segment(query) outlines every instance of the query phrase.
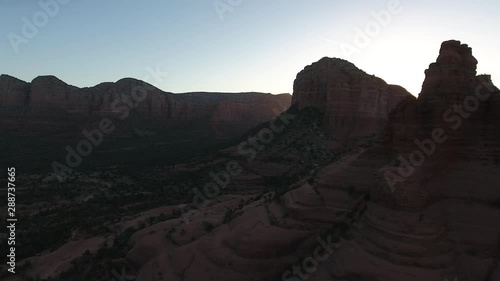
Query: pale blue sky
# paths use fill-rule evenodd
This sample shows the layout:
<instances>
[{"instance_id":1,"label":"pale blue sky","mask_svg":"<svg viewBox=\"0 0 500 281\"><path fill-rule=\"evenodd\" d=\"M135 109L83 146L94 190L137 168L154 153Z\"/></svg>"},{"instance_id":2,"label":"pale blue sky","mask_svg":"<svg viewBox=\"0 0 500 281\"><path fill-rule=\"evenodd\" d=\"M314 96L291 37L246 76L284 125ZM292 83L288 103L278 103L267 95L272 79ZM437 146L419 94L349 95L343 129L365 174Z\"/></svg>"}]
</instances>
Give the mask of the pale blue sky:
<instances>
[{"instance_id":1,"label":"pale blue sky","mask_svg":"<svg viewBox=\"0 0 500 281\"><path fill-rule=\"evenodd\" d=\"M70 84L82 87L95 85L104 81L115 81L125 77L144 78L148 73L146 69L158 67L170 75L161 82L148 81L166 91L176 92L203 91L237 92L252 91L277 93L291 92L296 74L307 65L325 56L348 59L362 69L383 78L389 83L402 85L415 95L419 93L425 69L436 59L441 41L456 39L469 44L479 62L478 73L491 73L496 84L500 85L500 60L498 55L500 18L500 5L498 0L468 1L399 0L401 7L395 12L388 9L390 0L343 1L325 0L137 0L71 0L65 5L59 5L59 11L48 18L46 25L39 28L33 37L18 45L18 54L10 42L9 34L23 35L23 16L32 23L35 14L43 24L40 2L49 2L57 0L0 0L0 72L29 81L39 75L55 75ZM364 30L377 20L373 12L388 10L392 18L379 30L372 28L373 32L363 46L355 43L357 28ZM219 3L219 7L236 3L231 9L221 14L217 12L214 3ZM355 46L357 52L349 56L341 46Z\"/></svg>"}]
</instances>

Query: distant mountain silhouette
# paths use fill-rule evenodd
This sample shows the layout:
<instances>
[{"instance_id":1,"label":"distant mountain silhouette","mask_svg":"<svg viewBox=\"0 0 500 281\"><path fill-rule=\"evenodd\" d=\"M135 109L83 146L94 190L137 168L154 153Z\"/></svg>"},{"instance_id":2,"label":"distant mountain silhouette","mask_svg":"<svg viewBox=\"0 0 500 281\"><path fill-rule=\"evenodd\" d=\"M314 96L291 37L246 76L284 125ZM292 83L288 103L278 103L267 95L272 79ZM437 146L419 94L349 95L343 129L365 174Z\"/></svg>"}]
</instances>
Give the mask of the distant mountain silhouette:
<instances>
[{"instance_id":1,"label":"distant mountain silhouette","mask_svg":"<svg viewBox=\"0 0 500 281\"><path fill-rule=\"evenodd\" d=\"M194 93L176 94L164 92L145 82L130 78L122 79L114 83L108 82L87 88L78 88L67 84L53 76L41 76L28 83L7 75L0 75L0 130L6 132L1 139L3 150L3 162L15 161L25 164L36 160L36 168L64 156L65 145L75 146L80 140L87 138L81 132L99 129L99 123L105 118L110 119L115 129L104 136L104 141L89 158L94 162L86 162L89 166L107 164L130 162L164 163L182 156L179 152L201 152L215 144L227 141L242 134L247 130L269 120L289 107L291 99L289 94L274 95L259 93ZM123 149L128 151L127 157L123 157L123 153L114 153ZM145 137L149 140L138 140Z\"/></svg>"}]
</instances>

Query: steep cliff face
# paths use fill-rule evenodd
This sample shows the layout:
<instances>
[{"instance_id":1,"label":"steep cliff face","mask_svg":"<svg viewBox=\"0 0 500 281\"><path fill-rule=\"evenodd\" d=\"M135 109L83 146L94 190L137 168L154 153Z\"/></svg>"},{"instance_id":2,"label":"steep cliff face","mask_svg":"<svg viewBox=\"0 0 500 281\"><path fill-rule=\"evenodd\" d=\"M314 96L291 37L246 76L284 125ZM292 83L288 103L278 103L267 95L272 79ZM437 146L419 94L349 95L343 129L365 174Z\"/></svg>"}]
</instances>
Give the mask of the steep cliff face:
<instances>
[{"instance_id":1,"label":"steep cliff face","mask_svg":"<svg viewBox=\"0 0 500 281\"><path fill-rule=\"evenodd\" d=\"M13 107L23 106L28 103L30 85L25 82L13 77L5 75L0 75L0 105L7 105Z\"/></svg>"},{"instance_id":2,"label":"steep cliff face","mask_svg":"<svg viewBox=\"0 0 500 281\"><path fill-rule=\"evenodd\" d=\"M166 93L142 81L129 78L119 80L115 83L103 83L90 88L78 88L67 84L53 76L41 76L28 83L3 74L0 78L0 108L6 110L15 107L23 107L32 114L41 115L55 111L73 114L108 116L116 115L118 119L126 110L133 111L142 117L163 121L165 126L169 126L168 122L195 120L201 118L210 118L227 114L236 113L235 119L239 120L243 130L267 120L273 110L280 112L289 107L291 96L286 94L274 96L269 94L253 93L231 94L201 93L178 94ZM243 116L253 109L251 116ZM221 105L223 102L226 106Z\"/></svg>"},{"instance_id":3,"label":"steep cliff face","mask_svg":"<svg viewBox=\"0 0 500 281\"><path fill-rule=\"evenodd\" d=\"M426 76L418 100L409 103L403 108L395 113L392 123L396 136L394 141L411 142L417 137L423 138L429 136L436 127L445 130L449 138L444 146L459 145L467 143L471 146L479 145L487 138L499 137L498 130L493 129L498 126L498 103L499 97L495 94L498 90L493 84L489 75L476 75L477 60L473 57L471 48L457 41L447 41L442 44L439 57L436 62L431 64L425 72Z\"/></svg>"},{"instance_id":4,"label":"steep cliff face","mask_svg":"<svg viewBox=\"0 0 500 281\"><path fill-rule=\"evenodd\" d=\"M341 140L351 137L366 135L380 131L387 123L389 113L402 101L406 99L414 99L412 95L400 86L389 85L381 79L366 73L347 61L339 59L326 57L307 67L297 75L295 82L292 103L297 104L299 109L311 106L316 108L325 113L324 125L326 130Z\"/></svg>"},{"instance_id":5,"label":"steep cliff face","mask_svg":"<svg viewBox=\"0 0 500 281\"><path fill-rule=\"evenodd\" d=\"M140 153L136 157L143 157L150 152L161 156L160 151L203 150L205 146L229 140L242 134L251 128L269 120L290 106L291 96L287 94L277 95L258 93L197 93L175 94L164 92L145 82L130 78L122 79L114 83L107 82L88 88L80 88L69 85L54 76L41 76L28 83L3 74L0 78L0 130L5 132L3 139L6 158L2 161L13 161L21 155L34 156L37 161L42 158L53 159L62 152L65 146L74 144L85 138L81 131L99 128L99 122L105 118L112 120L115 130L105 136L106 141L103 146L110 145L105 151L120 150L125 147L134 151L140 146L146 146L135 138L149 137L147 148L153 151ZM39 149L30 151L33 142ZM115 155L107 155L104 159L112 160ZM179 144L191 145L189 149ZM33 159L24 161L24 163L31 163Z\"/></svg>"},{"instance_id":6,"label":"steep cliff face","mask_svg":"<svg viewBox=\"0 0 500 281\"><path fill-rule=\"evenodd\" d=\"M453 280L455 275L460 280L497 280L499 264L498 250L500 246L500 211L498 203L500 199L500 165L500 121L498 117L500 91L491 82L490 77L486 75L476 76L477 61L472 55L471 48L457 41L447 41L442 44L439 57L428 69L421 93L417 100L404 102L390 117L390 140L388 146L392 151L393 161L382 168L379 163L380 179L371 192L371 199L365 214L361 219L358 227L353 228L354 239L338 251L335 262L344 261L344 265L334 264L334 271L341 276L360 274L379 276L386 280ZM363 266L353 265L363 257ZM373 164L377 159L366 154ZM348 249L356 249L354 254Z\"/></svg>"}]
</instances>

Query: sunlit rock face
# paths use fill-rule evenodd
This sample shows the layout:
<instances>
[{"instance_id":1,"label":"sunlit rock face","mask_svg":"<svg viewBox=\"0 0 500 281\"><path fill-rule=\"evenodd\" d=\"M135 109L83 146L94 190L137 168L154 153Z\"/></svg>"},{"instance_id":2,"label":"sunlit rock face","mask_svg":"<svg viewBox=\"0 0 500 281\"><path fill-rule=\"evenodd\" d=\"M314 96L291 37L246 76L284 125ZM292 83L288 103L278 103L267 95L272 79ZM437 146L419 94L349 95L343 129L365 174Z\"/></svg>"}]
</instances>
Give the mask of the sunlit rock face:
<instances>
[{"instance_id":1,"label":"sunlit rock face","mask_svg":"<svg viewBox=\"0 0 500 281\"><path fill-rule=\"evenodd\" d=\"M308 66L298 74L294 84L294 90L292 103L297 104L299 109L311 106L316 108L325 113L324 125L326 130L342 140L352 137L379 132L387 123L389 113L402 101L406 99L413 99L413 96L400 86L389 85L381 79L366 73L347 61L340 59L326 57Z\"/></svg>"}]
</instances>

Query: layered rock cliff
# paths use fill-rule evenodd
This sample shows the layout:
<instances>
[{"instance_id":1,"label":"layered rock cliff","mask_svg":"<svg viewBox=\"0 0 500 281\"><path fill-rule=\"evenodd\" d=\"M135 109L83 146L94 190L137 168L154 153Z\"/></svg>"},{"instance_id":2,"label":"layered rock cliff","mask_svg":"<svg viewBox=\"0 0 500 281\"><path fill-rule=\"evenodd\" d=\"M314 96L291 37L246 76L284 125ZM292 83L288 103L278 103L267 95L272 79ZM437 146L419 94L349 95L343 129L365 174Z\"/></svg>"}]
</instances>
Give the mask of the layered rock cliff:
<instances>
[{"instance_id":1,"label":"layered rock cliff","mask_svg":"<svg viewBox=\"0 0 500 281\"><path fill-rule=\"evenodd\" d=\"M351 63L341 59L326 57L308 66L298 74L294 84L294 90L292 102L297 104L299 109L311 106L316 108L325 113L324 125L327 131L342 141L356 136L367 135L378 132L387 124L389 113L402 101L406 99L413 99L412 95L403 88L395 85L389 85L381 79L373 75L369 75Z\"/></svg>"},{"instance_id":2,"label":"layered rock cliff","mask_svg":"<svg viewBox=\"0 0 500 281\"><path fill-rule=\"evenodd\" d=\"M175 151L202 151L212 145L230 140L242 134L249 129L271 119L290 106L291 96L287 94L274 95L259 93L196 93L176 94L164 92L145 82L129 78L119 80L115 83L106 82L89 88L80 88L69 85L54 76L41 76L28 83L6 75L0 75L0 130L6 133L0 140L5 150L1 153L7 156L1 160L8 162L30 163L45 157L50 164L50 159L60 159L66 145L74 145L84 138L83 130L91 131L99 127L99 122L105 118L112 120L115 130L105 136L106 142L98 148L104 156L101 160L95 159L94 164L98 164L107 159L117 161L114 154L107 153L124 149L134 152L129 158L142 158L152 154L152 160L156 156L164 159L172 157L171 153ZM35 157L31 159L18 160L25 155ZM150 137L142 142L136 138ZM38 149L30 150L35 142ZM166 154L160 156L164 149ZM106 165L113 164L107 161Z\"/></svg>"},{"instance_id":3,"label":"layered rock cliff","mask_svg":"<svg viewBox=\"0 0 500 281\"><path fill-rule=\"evenodd\" d=\"M157 120L165 127L174 126L180 121L190 121L202 118L218 120L224 114L230 114L241 123L236 124L242 129L240 133L276 115L273 111L281 112L290 105L290 96L285 94L273 96L269 94L253 93L231 94L205 93L174 94L164 92L145 82L129 78L120 80L115 83L103 83L90 88L78 88L67 84L53 76L42 76L35 78L30 84L6 75L0 75L0 108L4 112L11 112L17 109L42 118L55 112L86 116L107 116L124 119L129 116L124 112L133 111L139 118ZM229 134L221 137L230 137L235 135ZM220 106L222 102L226 106Z\"/></svg>"},{"instance_id":4,"label":"layered rock cliff","mask_svg":"<svg viewBox=\"0 0 500 281\"><path fill-rule=\"evenodd\" d=\"M498 280L500 236L500 211L498 203L500 198L500 177L496 176L500 171L500 121L498 117L500 92L492 83L488 75L476 75L477 62L468 46L457 41L447 41L442 44L438 60L430 65L418 99L404 104L397 109L391 117L390 140L389 146L393 151L394 161L380 170L383 179L378 187L372 193L373 199L359 228L357 238L353 242L372 263L390 262L398 272L388 274L386 270L373 267L366 271L379 276L391 276L389 280L441 280L455 276L460 280ZM350 267L349 272L360 271L355 267ZM420 245L420 250L409 245ZM394 239L404 242L395 244ZM404 262L412 260L413 265ZM413 279L407 276L411 272Z\"/></svg>"}]
</instances>

